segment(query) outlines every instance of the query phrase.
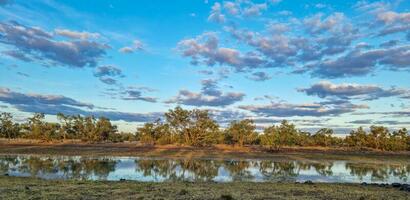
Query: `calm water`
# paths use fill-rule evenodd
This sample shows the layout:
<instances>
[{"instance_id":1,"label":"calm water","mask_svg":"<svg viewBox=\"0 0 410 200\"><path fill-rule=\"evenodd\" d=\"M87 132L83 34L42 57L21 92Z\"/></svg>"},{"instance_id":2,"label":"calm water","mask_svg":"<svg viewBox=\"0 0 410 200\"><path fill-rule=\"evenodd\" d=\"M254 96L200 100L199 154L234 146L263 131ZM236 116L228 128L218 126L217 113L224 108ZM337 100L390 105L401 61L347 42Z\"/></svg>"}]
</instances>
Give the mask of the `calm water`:
<instances>
[{"instance_id":1,"label":"calm water","mask_svg":"<svg viewBox=\"0 0 410 200\"><path fill-rule=\"evenodd\" d=\"M213 181L220 182L243 181L270 182L286 181L290 182L311 180L315 182L359 182L390 183L395 182L410 183L410 163L399 163L391 164L387 161L381 163L341 160L322 160L318 161L286 160L233 160L169 159L161 159L130 157L100 157L96 158L76 156L0 156L0 173L7 173L11 176L29 176L50 179L80 179L103 180L118 180L122 179L142 181L173 181L177 180L192 181Z\"/></svg>"}]
</instances>

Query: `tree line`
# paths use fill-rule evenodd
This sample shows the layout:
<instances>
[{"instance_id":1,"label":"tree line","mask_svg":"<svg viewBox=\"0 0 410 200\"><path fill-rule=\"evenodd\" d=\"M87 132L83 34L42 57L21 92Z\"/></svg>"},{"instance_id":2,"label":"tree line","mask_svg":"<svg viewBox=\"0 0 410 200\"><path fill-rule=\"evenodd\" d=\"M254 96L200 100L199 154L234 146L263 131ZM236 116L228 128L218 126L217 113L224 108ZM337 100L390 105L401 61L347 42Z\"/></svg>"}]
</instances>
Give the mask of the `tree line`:
<instances>
[{"instance_id":1,"label":"tree line","mask_svg":"<svg viewBox=\"0 0 410 200\"><path fill-rule=\"evenodd\" d=\"M25 122L21 123L14 122L12 115L4 112L0 116L0 138L21 138L38 139L47 141L71 139L79 139L83 141L94 142L109 141L113 142L134 141L139 141L144 144L158 145L177 144L196 146L210 146L216 144L226 144L239 146L252 145L260 145L272 150L277 150L283 147L302 146L341 147L368 148L389 151L410 150L410 136L406 128L392 131L382 126L371 126L369 132L361 127L352 131L344 138L335 136L333 129L323 128L314 133L307 132L299 129L293 124L285 120L278 125L271 125L258 134L255 123L249 119L233 121L226 128L222 128L210 115L208 111L199 109L187 110L179 107L170 110L164 114L164 119L146 123L134 133L120 133L117 128L109 119L104 117L96 118L92 116L71 115L57 114L58 122L46 122L44 114L36 113Z\"/></svg>"}]
</instances>

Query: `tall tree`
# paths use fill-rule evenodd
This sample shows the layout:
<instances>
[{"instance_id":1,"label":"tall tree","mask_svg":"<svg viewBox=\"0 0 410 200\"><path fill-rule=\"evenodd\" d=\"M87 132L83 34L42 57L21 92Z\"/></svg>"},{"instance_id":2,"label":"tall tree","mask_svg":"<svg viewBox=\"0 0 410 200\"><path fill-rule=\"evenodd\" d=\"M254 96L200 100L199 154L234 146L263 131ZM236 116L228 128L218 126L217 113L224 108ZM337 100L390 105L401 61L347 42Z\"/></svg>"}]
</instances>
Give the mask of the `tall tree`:
<instances>
[{"instance_id":1,"label":"tall tree","mask_svg":"<svg viewBox=\"0 0 410 200\"><path fill-rule=\"evenodd\" d=\"M170 127L172 132L172 134L177 136L182 137L182 139L187 145L189 142L189 134L188 129L190 121L190 111L188 110L183 109L179 106L172 110L169 110L165 115L166 120Z\"/></svg>"},{"instance_id":2,"label":"tall tree","mask_svg":"<svg viewBox=\"0 0 410 200\"><path fill-rule=\"evenodd\" d=\"M57 118L60 122L61 126L60 130L60 134L64 140L68 138L69 137L74 137L75 133L75 132L73 129L73 119L71 116L65 115L62 113L58 113L57 116Z\"/></svg>"},{"instance_id":3,"label":"tall tree","mask_svg":"<svg viewBox=\"0 0 410 200\"><path fill-rule=\"evenodd\" d=\"M116 134L117 132L117 126L111 124L110 120L109 119L104 117L100 117L96 123L95 128L94 136L93 137L93 141L103 141L108 140L109 136L112 134Z\"/></svg>"},{"instance_id":4,"label":"tall tree","mask_svg":"<svg viewBox=\"0 0 410 200\"><path fill-rule=\"evenodd\" d=\"M0 114L0 137L9 138L7 139L16 138L20 136L20 125L16 123L13 122L13 118L11 114L12 113L5 113L5 112Z\"/></svg>"},{"instance_id":5,"label":"tall tree","mask_svg":"<svg viewBox=\"0 0 410 200\"><path fill-rule=\"evenodd\" d=\"M218 138L219 133L220 135L219 129L219 125L212 119L211 119L207 110L200 110L196 109L190 112L191 119L189 125L188 132L187 130L188 136L188 144L195 146L204 146L216 143Z\"/></svg>"},{"instance_id":6,"label":"tall tree","mask_svg":"<svg viewBox=\"0 0 410 200\"><path fill-rule=\"evenodd\" d=\"M316 145L323 146L328 146L332 145L333 141L333 130L328 128L323 128L319 130L312 136L314 141Z\"/></svg>"},{"instance_id":7,"label":"tall tree","mask_svg":"<svg viewBox=\"0 0 410 200\"><path fill-rule=\"evenodd\" d=\"M237 121L233 121L230 125L227 130L228 134L230 134L234 143L238 145L239 146L244 146L244 144L248 143L248 144L252 142L253 137L255 133L256 126L254 124L252 120L246 119L245 120Z\"/></svg>"}]
</instances>

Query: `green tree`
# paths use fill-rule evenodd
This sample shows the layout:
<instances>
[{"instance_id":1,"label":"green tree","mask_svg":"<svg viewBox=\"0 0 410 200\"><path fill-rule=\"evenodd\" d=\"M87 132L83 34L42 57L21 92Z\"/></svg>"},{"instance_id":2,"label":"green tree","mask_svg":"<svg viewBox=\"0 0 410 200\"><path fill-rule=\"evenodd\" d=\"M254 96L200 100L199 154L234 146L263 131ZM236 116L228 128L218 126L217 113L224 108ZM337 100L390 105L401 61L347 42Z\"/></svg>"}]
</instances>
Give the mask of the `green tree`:
<instances>
[{"instance_id":1,"label":"green tree","mask_svg":"<svg viewBox=\"0 0 410 200\"><path fill-rule=\"evenodd\" d=\"M69 116L70 115L65 115L62 113L58 113L57 116L57 118L60 122L61 127L60 130L60 134L64 140L69 138L70 137L75 137L75 133L73 129L73 117Z\"/></svg>"},{"instance_id":2,"label":"green tree","mask_svg":"<svg viewBox=\"0 0 410 200\"><path fill-rule=\"evenodd\" d=\"M263 134L262 133L260 137L261 143L262 145L267 146L271 149L279 149L280 145L280 137L279 132L276 126L273 125L264 129Z\"/></svg>"},{"instance_id":3,"label":"green tree","mask_svg":"<svg viewBox=\"0 0 410 200\"><path fill-rule=\"evenodd\" d=\"M45 117L43 113L35 113L32 117L28 118L28 121L26 127L25 125L27 132L27 136L32 139L45 139L43 138L42 137L42 133L44 133L44 117Z\"/></svg>"},{"instance_id":4,"label":"green tree","mask_svg":"<svg viewBox=\"0 0 410 200\"><path fill-rule=\"evenodd\" d=\"M326 146L324 147L331 146L333 143L333 130L328 128L323 128L319 130L312 136L315 144L321 146Z\"/></svg>"},{"instance_id":5,"label":"green tree","mask_svg":"<svg viewBox=\"0 0 410 200\"><path fill-rule=\"evenodd\" d=\"M371 126L370 129L370 133L368 136L367 143L367 147L373 148L376 149L387 150L389 139L390 134L389 130L385 127L381 126Z\"/></svg>"},{"instance_id":6,"label":"green tree","mask_svg":"<svg viewBox=\"0 0 410 200\"><path fill-rule=\"evenodd\" d=\"M345 142L348 146L355 147L360 147L358 148L366 147L367 145L367 136L365 130L361 127L360 127L356 130L352 130L349 135L345 138Z\"/></svg>"},{"instance_id":7,"label":"green tree","mask_svg":"<svg viewBox=\"0 0 410 200\"><path fill-rule=\"evenodd\" d=\"M390 140L388 150L396 151L399 150L410 150L410 149L407 148L410 148L410 137L408 134L407 129L404 128L394 131L390 137Z\"/></svg>"},{"instance_id":8,"label":"green tree","mask_svg":"<svg viewBox=\"0 0 410 200\"><path fill-rule=\"evenodd\" d=\"M198 146L205 146L209 145L214 144L218 141L218 135L220 134L219 130L219 126L214 120L210 118L208 111L195 109L196 110L191 111L190 114L191 118L187 132L188 136L188 143L189 145Z\"/></svg>"},{"instance_id":9,"label":"green tree","mask_svg":"<svg viewBox=\"0 0 410 200\"><path fill-rule=\"evenodd\" d=\"M178 106L178 107L165 113L166 122L168 123L170 127L171 133L174 137L178 137L179 140L183 140L180 142L187 144L190 142L190 138L189 134L188 129L190 122L190 111L188 110L182 109L182 108Z\"/></svg>"},{"instance_id":10,"label":"green tree","mask_svg":"<svg viewBox=\"0 0 410 200\"><path fill-rule=\"evenodd\" d=\"M104 141L108 140L109 136L112 134L116 134L117 132L117 126L111 124L111 123L109 119L104 117L100 117L96 123L95 127L95 131L93 132L92 141Z\"/></svg>"},{"instance_id":11,"label":"green tree","mask_svg":"<svg viewBox=\"0 0 410 200\"><path fill-rule=\"evenodd\" d=\"M243 146L244 144L248 144L252 143L255 135L255 131L256 127L253 122L252 120L246 119L244 120L231 122L227 130L227 134L231 136L228 137L231 137L233 142L239 146Z\"/></svg>"},{"instance_id":12,"label":"green tree","mask_svg":"<svg viewBox=\"0 0 410 200\"><path fill-rule=\"evenodd\" d=\"M170 132L170 128L168 124L166 124L162 123L159 119L154 123L145 123L144 126L137 129L137 134L140 141L145 144L152 144L150 145L159 144L168 144L172 143L172 140Z\"/></svg>"},{"instance_id":13,"label":"green tree","mask_svg":"<svg viewBox=\"0 0 410 200\"><path fill-rule=\"evenodd\" d=\"M263 133L260 138L261 138L261 144L267 146L268 146L272 149L273 148L278 149L282 147L283 146L293 146L297 145L302 146L308 146L312 144L311 140L311 136L310 133L304 132L297 130L294 124L287 122L289 121L283 120L280 125L276 126L275 125L265 128Z\"/></svg>"},{"instance_id":14,"label":"green tree","mask_svg":"<svg viewBox=\"0 0 410 200\"><path fill-rule=\"evenodd\" d=\"M5 112L0 114L0 137L9 138L7 139L16 138L20 136L20 125L16 123L13 122L13 118L11 114L12 113L5 113Z\"/></svg>"}]
</instances>

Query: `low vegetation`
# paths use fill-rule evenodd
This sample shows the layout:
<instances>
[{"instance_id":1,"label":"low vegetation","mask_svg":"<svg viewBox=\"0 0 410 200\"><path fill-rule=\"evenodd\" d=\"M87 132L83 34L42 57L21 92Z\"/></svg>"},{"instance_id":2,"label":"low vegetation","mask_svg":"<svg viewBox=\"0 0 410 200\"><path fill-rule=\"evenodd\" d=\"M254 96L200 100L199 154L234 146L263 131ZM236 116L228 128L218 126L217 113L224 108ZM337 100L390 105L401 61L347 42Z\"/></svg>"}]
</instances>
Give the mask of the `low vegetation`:
<instances>
[{"instance_id":1,"label":"low vegetation","mask_svg":"<svg viewBox=\"0 0 410 200\"><path fill-rule=\"evenodd\" d=\"M24 138L50 141L72 139L78 139L89 142L112 141L110 142L139 141L145 144L157 145L176 144L195 146L211 146L217 144L227 144L241 147L245 145L260 145L272 150L277 150L284 147L342 147L365 148L387 151L401 151L410 150L410 136L405 128L393 131L381 126L371 126L368 132L361 127L352 131L346 138L335 137L332 129L325 128L313 133L308 132L297 129L294 124L284 121L278 125L273 125L264 129L262 133L258 133L252 120L247 119L231 122L227 128L223 128L214 120L206 110L185 110L180 107L176 107L164 114L164 119L159 119L154 122L146 123L134 133L120 133L110 120L104 117L96 118L92 116L71 115L57 114L58 122L46 122L44 114L39 113L35 114L23 123L16 123L10 113L1 113L0 118L0 137L9 139L16 138Z\"/></svg>"},{"instance_id":2,"label":"low vegetation","mask_svg":"<svg viewBox=\"0 0 410 200\"><path fill-rule=\"evenodd\" d=\"M398 190L397 188L373 186L364 186L357 184L322 184L318 183L312 184L280 183L260 183L242 182L224 183L202 182L195 183L181 182L146 183L142 182L126 181L117 182L103 181L53 180L44 180L33 178L10 177L0 176L0 199L8 200L11 199L219 199L223 200L232 199L333 199L408 199L408 192Z\"/></svg>"}]
</instances>

